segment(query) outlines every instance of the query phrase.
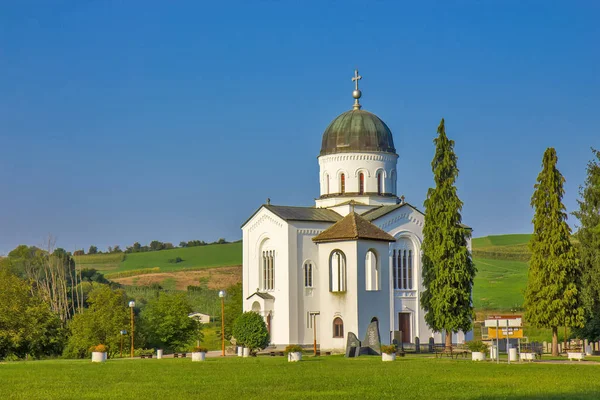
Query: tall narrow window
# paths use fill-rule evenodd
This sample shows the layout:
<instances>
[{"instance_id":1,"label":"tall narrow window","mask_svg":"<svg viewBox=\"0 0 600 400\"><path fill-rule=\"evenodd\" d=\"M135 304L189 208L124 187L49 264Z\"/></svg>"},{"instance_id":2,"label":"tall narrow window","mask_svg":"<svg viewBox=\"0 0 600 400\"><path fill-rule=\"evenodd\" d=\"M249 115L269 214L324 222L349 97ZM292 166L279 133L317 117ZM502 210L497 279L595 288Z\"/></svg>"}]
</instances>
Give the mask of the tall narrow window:
<instances>
[{"instance_id":1,"label":"tall narrow window","mask_svg":"<svg viewBox=\"0 0 600 400\"><path fill-rule=\"evenodd\" d=\"M412 278L413 272L412 252L412 250L409 250L408 253L408 289L412 289L413 287L413 276Z\"/></svg>"},{"instance_id":2,"label":"tall narrow window","mask_svg":"<svg viewBox=\"0 0 600 400\"><path fill-rule=\"evenodd\" d=\"M336 250L331 253L330 260L329 272L330 278L330 292L346 292L346 259L344 253L338 250Z\"/></svg>"},{"instance_id":3,"label":"tall narrow window","mask_svg":"<svg viewBox=\"0 0 600 400\"><path fill-rule=\"evenodd\" d=\"M343 322L341 318L340 317L336 317L333 321L333 338L342 338L344 337L344 333Z\"/></svg>"},{"instance_id":4,"label":"tall narrow window","mask_svg":"<svg viewBox=\"0 0 600 400\"><path fill-rule=\"evenodd\" d=\"M379 275L378 262L376 254L371 250L369 250L366 255L365 264L365 289L368 291L375 291L379 290Z\"/></svg>"},{"instance_id":5,"label":"tall narrow window","mask_svg":"<svg viewBox=\"0 0 600 400\"><path fill-rule=\"evenodd\" d=\"M364 175L365 174L361 173L359 175L359 194L364 194Z\"/></svg>"},{"instance_id":6,"label":"tall narrow window","mask_svg":"<svg viewBox=\"0 0 600 400\"><path fill-rule=\"evenodd\" d=\"M382 195L383 191L382 190L382 174L380 171L377 175L377 191L378 195Z\"/></svg>"},{"instance_id":7,"label":"tall narrow window","mask_svg":"<svg viewBox=\"0 0 600 400\"><path fill-rule=\"evenodd\" d=\"M394 248L392 257L393 267L393 283L394 289L398 289L397 278L397 264L396 255L396 251Z\"/></svg>"},{"instance_id":8,"label":"tall narrow window","mask_svg":"<svg viewBox=\"0 0 600 400\"><path fill-rule=\"evenodd\" d=\"M267 272L268 267L267 260L266 251L262 251L262 288L266 290L267 288L268 270Z\"/></svg>"},{"instance_id":9,"label":"tall narrow window","mask_svg":"<svg viewBox=\"0 0 600 400\"><path fill-rule=\"evenodd\" d=\"M329 176L330 175L326 174L324 176L324 186L325 194L329 194Z\"/></svg>"},{"instance_id":10,"label":"tall narrow window","mask_svg":"<svg viewBox=\"0 0 600 400\"><path fill-rule=\"evenodd\" d=\"M401 266L401 255L402 251L400 250L397 251L396 263L397 277L396 286L399 290L400 289L402 288L401 279L401 271L402 273Z\"/></svg>"},{"instance_id":11,"label":"tall narrow window","mask_svg":"<svg viewBox=\"0 0 600 400\"><path fill-rule=\"evenodd\" d=\"M341 174L340 177L340 193L343 194L345 193L345 174Z\"/></svg>"},{"instance_id":12,"label":"tall narrow window","mask_svg":"<svg viewBox=\"0 0 600 400\"><path fill-rule=\"evenodd\" d=\"M403 283L402 287L403 289L407 289L407 251L405 250L403 250L403 256L402 260L403 264L402 272L403 278L402 283Z\"/></svg>"},{"instance_id":13,"label":"tall narrow window","mask_svg":"<svg viewBox=\"0 0 600 400\"><path fill-rule=\"evenodd\" d=\"M263 290L274 290L274 260L275 252L271 250L269 251L263 251L262 255L263 257L263 269L262 267L263 273Z\"/></svg>"},{"instance_id":14,"label":"tall narrow window","mask_svg":"<svg viewBox=\"0 0 600 400\"><path fill-rule=\"evenodd\" d=\"M312 263L308 262L304 264L304 284L305 288L312 288L313 286L313 268Z\"/></svg>"}]
</instances>

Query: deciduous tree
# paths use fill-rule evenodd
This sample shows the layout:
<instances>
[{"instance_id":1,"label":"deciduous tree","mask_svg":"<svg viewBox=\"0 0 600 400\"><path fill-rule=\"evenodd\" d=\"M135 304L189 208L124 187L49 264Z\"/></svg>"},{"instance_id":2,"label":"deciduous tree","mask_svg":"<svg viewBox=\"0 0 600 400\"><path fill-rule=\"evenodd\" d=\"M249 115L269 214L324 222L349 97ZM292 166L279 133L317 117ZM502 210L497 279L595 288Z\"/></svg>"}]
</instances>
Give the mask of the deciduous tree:
<instances>
[{"instance_id":1,"label":"deciduous tree","mask_svg":"<svg viewBox=\"0 0 600 400\"><path fill-rule=\"evenodd\" d=\"M565 179L557 168L557 155L554 148L548 148L543 155L542 170L538 176L531 202L535 211L533 221L534 231L529 244L532 254L529 265L528 280L525 292L525 319L534 326L552 329L552 355L558 355L558 326L582 326L584 313L580 303L580 268L576 253L570 239L571 233L562 199L564 192L563 186Z\"/></svg>"},{"instance_id":2,"label":"deciduous tree","mask_svg":"<svg viewBox=\"0 0 600 400\"><path fill-rule=\"evenodd\" d=\"M421 295L421 303L426 312L425 319L430 328L437 332L444 330L446 334L445 344L448 348L452 345L452 333L461 330L466 332L472 328L472 321L474 316L471 293L476 270L467 246L467 240L470 236L470 230L462 224L461 212L463 203L458 196L455 182L458 175L457 158L454 152L454 141L447 138L445 130L444 119L442 119L437 131L438 135L435 141L435 154L431 164L434 177L435 187L428 190L427 198L424 203L426 210L422 244L423 278L424 291Z\"/></svg>"},{"instance_id":3,"label":"deciduous tree","mask_svg":"<svg viewBox=\"0 0 600 400\"><path fill-rule=\"evenodd\" d=\"M249 312L245 312L236 319L233 329L233 335L239 344L240 343L252 351L254 350L266 348L269 344L270 338L266 324L262 316L255 312L251 311Z\"/></svg>"},{"instance_id":4,"label":"deciduous tree","mask_svg":"<svg viewBox=\"0 0 600 400\"><path fill-rule=\"evenodd\" d=\"M195 320L189 317L192 309L184 293L169 293L161 292L158 297L150 300L143 309L140 316L141 321L144 332L149 344L154 347L164 348L176 351L184 350L197 335L198 327Z\"/></svg>"}]
</instances>

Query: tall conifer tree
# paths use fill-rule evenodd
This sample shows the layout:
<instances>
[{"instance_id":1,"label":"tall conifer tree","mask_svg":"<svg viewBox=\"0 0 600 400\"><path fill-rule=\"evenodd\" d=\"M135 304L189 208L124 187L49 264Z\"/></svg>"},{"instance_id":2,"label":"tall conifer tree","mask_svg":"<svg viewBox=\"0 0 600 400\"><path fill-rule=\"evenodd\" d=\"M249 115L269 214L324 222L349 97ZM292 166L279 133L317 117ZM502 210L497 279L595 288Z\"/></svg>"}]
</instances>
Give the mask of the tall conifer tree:
<instances>
[{"instance_id":1,"label":"tall conifer tree","mask_svg":"<svg viewBox=\"0 0 600 400\"><path fill-rule=\"evenodd\" d=\"M426 312L425 319L430 328L437 332L446 331L445 346L452 347L452 334L461 330L466 332L472 328L473 312L471 293L476 270L466 243L472 232L462 224L461 212L463 203L458 197L455 182L458 175L457 158L454 152L454 141L448 139L445 132L444 119L442 119L437 131L438 135L434 140L435 148L435 155L431 164L434 177L435 187L429 189L424 205L426 209L423 232L422 258L423 264L423 284L425 288L421 296L421 303Z\"/></svg>"},{"instance_id":2,"label":"tall conifer tree","mask_svg":"<svg viewBox=\"0 0 600 400\"><path fill-rule=\"evenodd\" d=\"M586 314L586 320L584 328L577 332L582 336L592 341L600 340L600 151L591 149L596 159L588 163L585 185L580 190L579 210L572 213L579 219L581 226L575 235L580 244L580 254L582 273L582 299Z\"/></svg>"},{"instance_id":3,"label":"tall conifer tree","mask_svg":"<svg viewBox=\"0 0 600 400\"><path fill-rule=\"evenodd\" d=\"M529 244L532 254L529 265L528 281L525 293L525 317L528 322L537 327L552 328L552 355L558 355L558 326L581 326L583 321L583 310L580 305L580 268L576 253L570 239L571 231L566 221L567 217L565 207L562 203L564 178L556 167L557 155L554 148L549 148L544 152L542 170L538 176L531 202L531 206L535 209L533 221L534 231Z\"/></svg>"}]
</instances>

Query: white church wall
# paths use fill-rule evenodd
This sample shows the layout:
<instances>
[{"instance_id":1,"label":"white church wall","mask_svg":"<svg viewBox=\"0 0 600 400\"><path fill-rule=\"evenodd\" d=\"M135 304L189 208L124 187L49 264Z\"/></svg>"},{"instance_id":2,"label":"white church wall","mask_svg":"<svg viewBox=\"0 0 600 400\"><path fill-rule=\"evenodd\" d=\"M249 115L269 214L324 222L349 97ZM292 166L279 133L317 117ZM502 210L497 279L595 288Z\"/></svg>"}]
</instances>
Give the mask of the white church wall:
<instances>
[{"instance_id":1,"label":"white church wall","mask_svg":"<svg viewBox=\"0 0 600 400\"><path fill-rule=\"evenodd\" d=\"M362 240L357 242L357 249L358 257L356 289L358 294L358 323L357 330L353 332L358 336L359 340L363 340L368 326L374 318L377 318L379 324L380 336L382 343L389 344L391 326L390 321L389 303L390 295L389 252L389 245L387 242L375 241L364 241ZM367 254L371 249L376 255L379 269L378 286L378 290L367 290L367 277L366 258Z\"/></svg>"},{"instance_id":2,"label":"white church wall","mask_svg":"<svg viewBox=\"0 0 600 400\"><path fill-rule=\"evenodd\" d=\"M269 303L273 304L272 309L261 309L260 312L266 320L268 314L271 314L271 343L289 343L290 330L289 319L289 298L288 293L290 249L288 223L263 207L243 226L243 275L244 279L243 288L243 311L251 311L255 298L246 299L258 290L274 296L275 300ZM274 253L274 289L266 289L261 281L262 256L261 251L266 248Z\"/></svg>"},{"instance_id":3,"label":"white church wall","mask_svg":"<svg viewBox=\"0 0 600 400\"><path fill-rule=\"evenodd\" d=\"M320 276L320 270L325 267L319 262L318 246L311 239L332 225L331 223L311 222L292 222L296 233L290 236L290 240L296 239L295 244L297 251L293 271L290 275L290 287L294 286L295 294L294 300L290 302L291 309L290 314L296 328L296 335L292 328L291 343L295 343L308 345L313 343L313 320L310 314L320 312L321 307L319 289L324 285L328 285L328 281L323 281ZM312 287L305 288L304 276L305 266L308 262L312 267ZM321 327L317 316L316 330L318 339Z\"/></svg>"},{"instance_id":4,"label":"white church wall","mask_svg":"<svg viewBox=\"0 0 600 400\"><path fill-rule=\"evenodd\" d=\"M319 257L319 279L321 283L318 289L320 298L320 315L317 320L320 327L318 342L323 350L332 350L338 352L344 352L348 332L358 332L358 316L357 312L358 306L357 273L357 244L353 241L332 243L322 243L318 245ZM336 249L342 251L346 258L346 276L347 288L345 292L337 292L333 293L329 291L329 259L332 252ZM344 336L340 338L333 338L333 322L335 317L341 317L344 327Z\"/></svg>"}]
</instances>

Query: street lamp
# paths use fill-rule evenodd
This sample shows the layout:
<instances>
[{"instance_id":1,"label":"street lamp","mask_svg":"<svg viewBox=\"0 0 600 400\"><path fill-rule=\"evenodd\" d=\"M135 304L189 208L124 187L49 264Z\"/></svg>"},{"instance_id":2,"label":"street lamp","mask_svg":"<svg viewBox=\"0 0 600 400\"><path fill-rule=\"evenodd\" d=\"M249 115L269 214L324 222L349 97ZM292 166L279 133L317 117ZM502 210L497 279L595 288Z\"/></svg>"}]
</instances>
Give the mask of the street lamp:
<instances>
[{"instance_id":1,"label":"street lamp","mask_svg":"<svg viewBox=\"0 0 600 400\"><path fill-rule=\"evenodd\" d=\"M131 311L131 348L130 357L133 358L134 356L134 313L135 301L130 301L129 303L129 307Z\"/></svg>"},{"instance_id":2,"label":"street lamp","mask_svg":"<svg viewBox=\"0 0 600 400\"><path fill-rule=\"evenodd\" d=\"M121 330L120 333L121 340L120 347L120 357L123 358L123 336L127 334L127 331L125 330Z\"/></svg>"},{"instance_id":3,"label":"street lamp","mask_svg":"<svg viewBox=\"0 0 600 400\"><path fill-rule=\"evenodd\" d=\"M222 356L225 356L225 350L224 329L224 303L225 291L221 290L220 292L219 290L219 296L221 300L221 313L222 327L221 331L222 347Z\"/></svg>"}]
</instances>

